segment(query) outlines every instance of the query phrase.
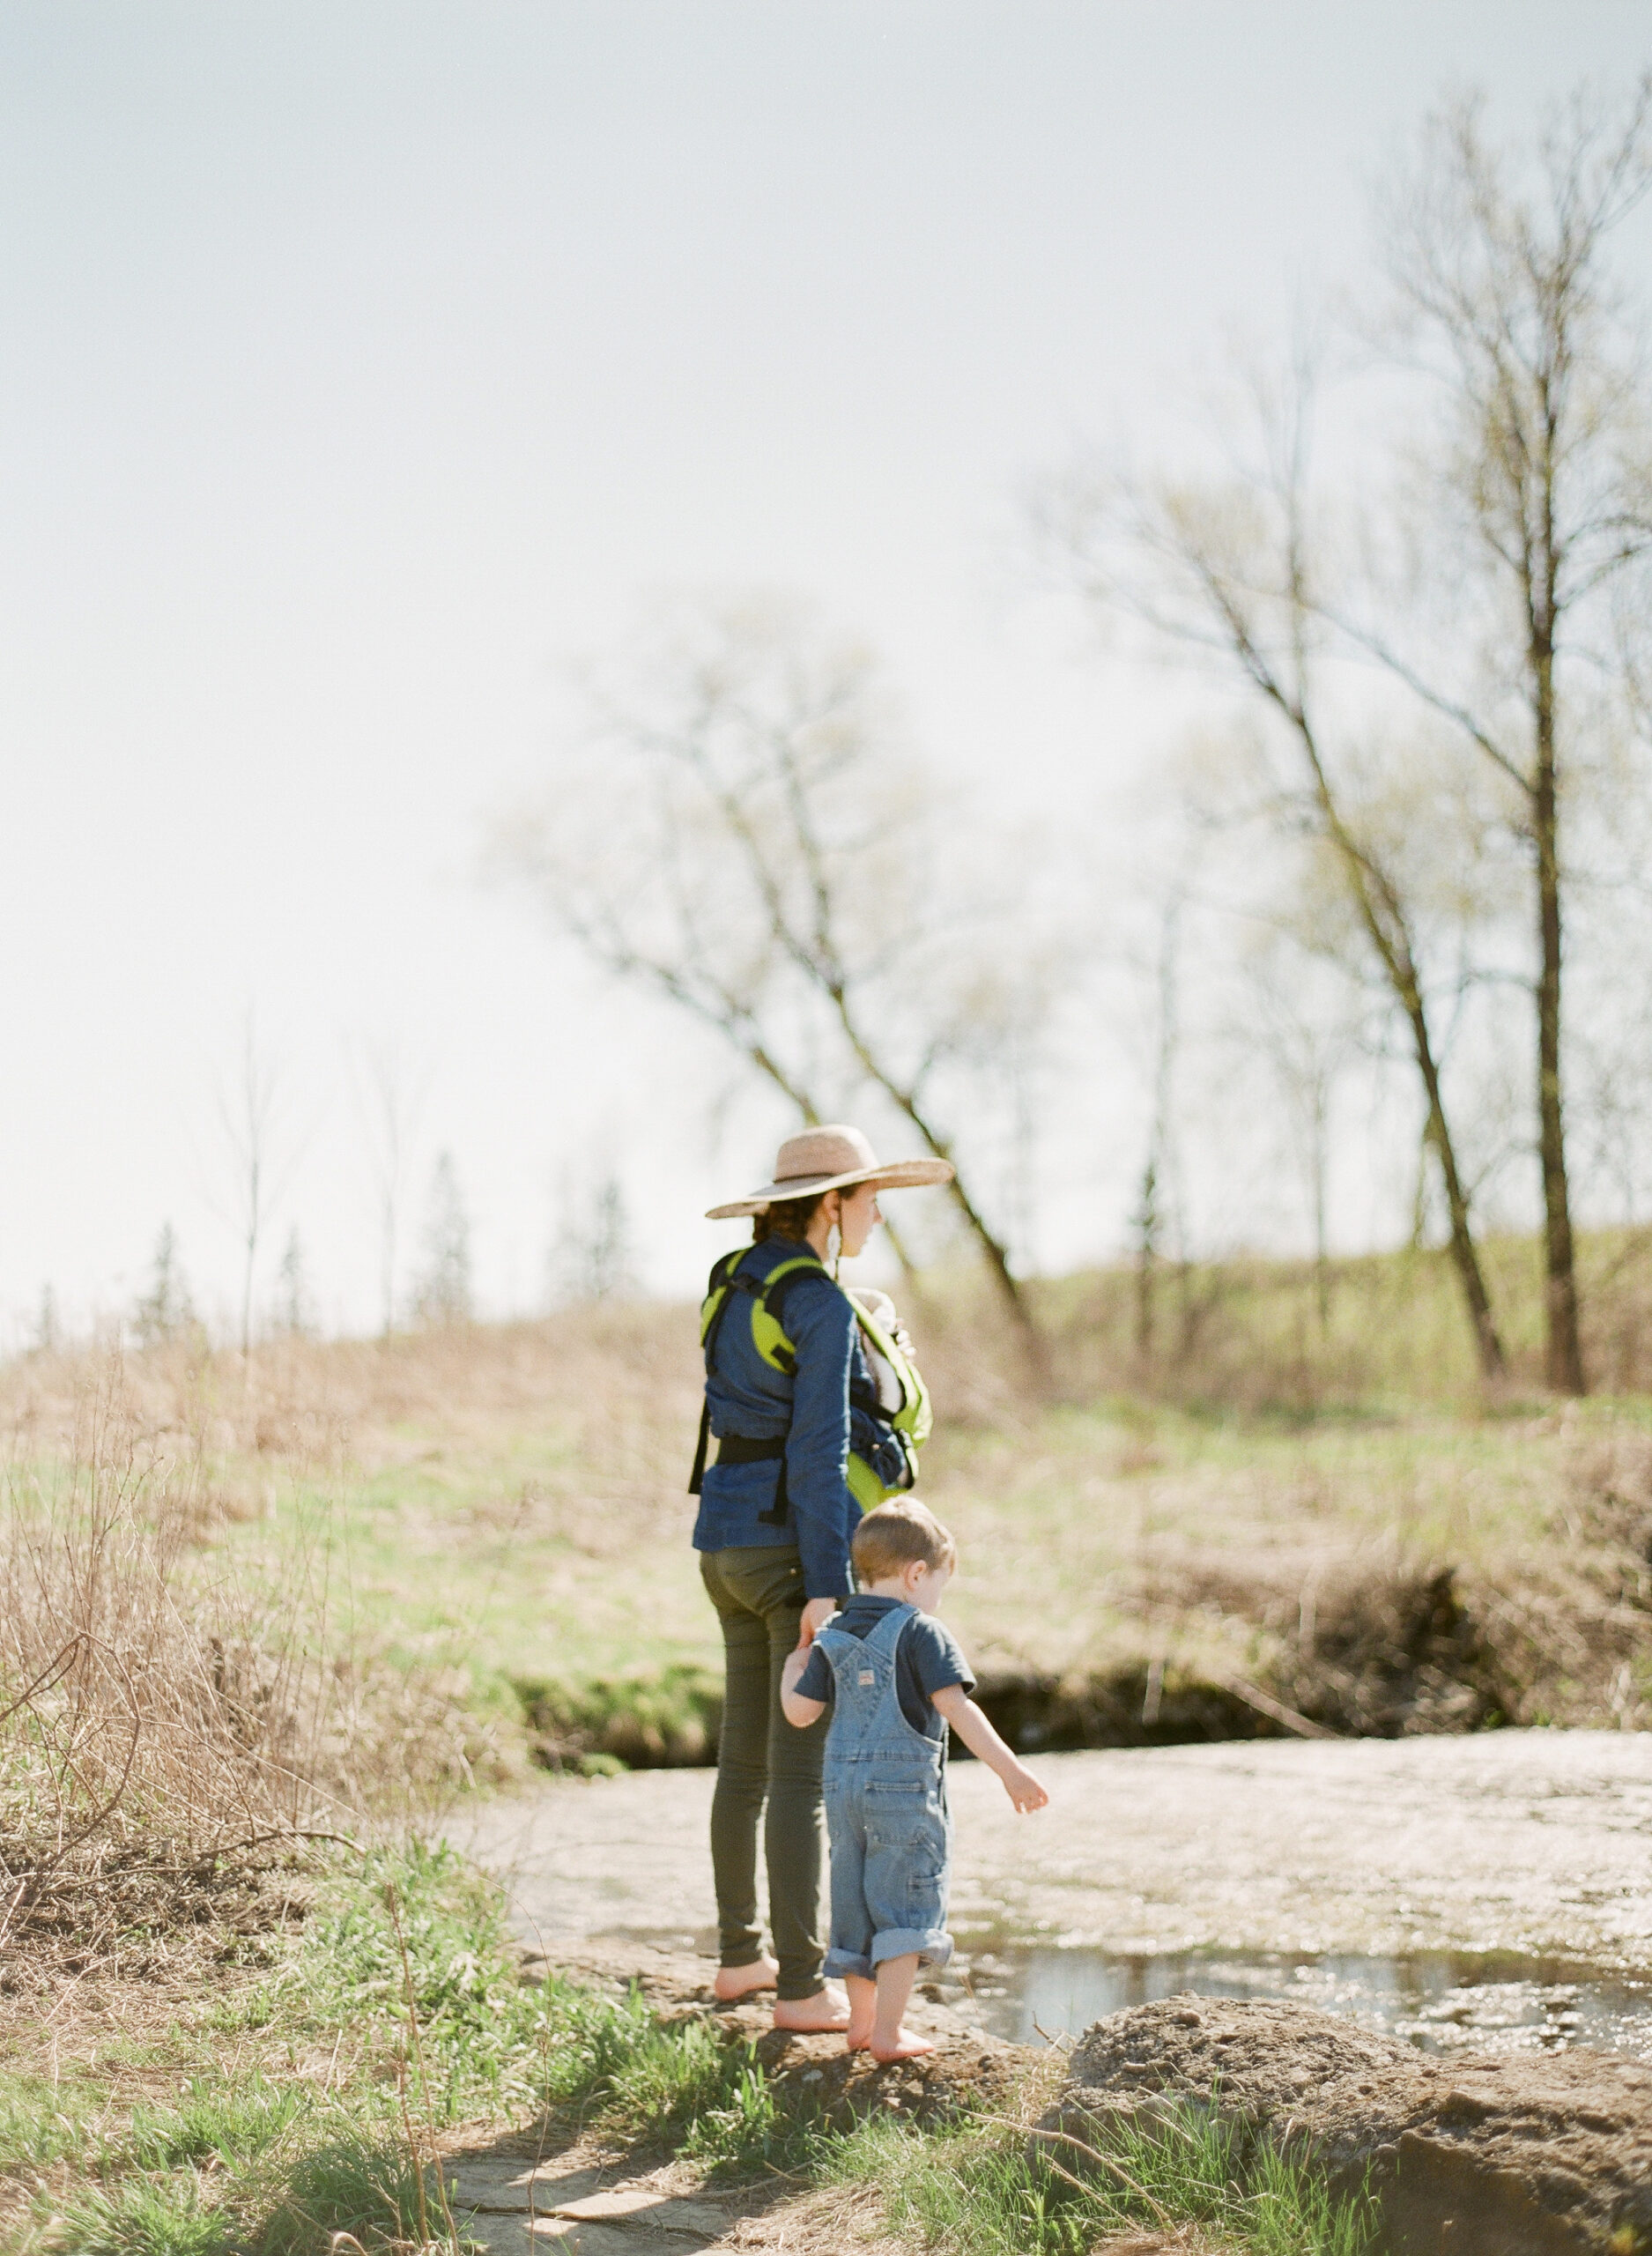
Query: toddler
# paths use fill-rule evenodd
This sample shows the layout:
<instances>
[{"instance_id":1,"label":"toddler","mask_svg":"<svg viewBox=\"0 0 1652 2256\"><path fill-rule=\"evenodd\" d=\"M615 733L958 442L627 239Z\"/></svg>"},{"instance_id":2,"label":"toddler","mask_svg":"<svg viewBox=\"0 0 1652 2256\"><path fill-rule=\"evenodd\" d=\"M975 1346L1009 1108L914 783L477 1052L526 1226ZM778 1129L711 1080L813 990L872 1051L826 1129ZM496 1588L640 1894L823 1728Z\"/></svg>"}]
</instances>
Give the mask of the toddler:
<instances>
[{"instance_id":1,"label":"toddler","mask_svg":"<svg viewBox=\"0 0 1652 2256\"><path fill-rule=\"evenodd\" d=\"M970 1697L975 1684L957 1643L935 1617L957 1557L953 1539L922 1504L904 1499L879 1506L862 1519L850 1547L859 1590L813 1638L787 1657L780 1700L788 1722L803 1729L833 1709L825 1754L825 1795L830 1844L831 1934L825 1974L844 1978L851 2004L848 2045L887 2063L934 2049L901 2025L920 1963L945 1964L953 1948L945 1927L952 1834L943 1778L947 1725L999 1775L1019 1812L1041 1809L1048 1797Z\"/></svg>"}]
</instances>

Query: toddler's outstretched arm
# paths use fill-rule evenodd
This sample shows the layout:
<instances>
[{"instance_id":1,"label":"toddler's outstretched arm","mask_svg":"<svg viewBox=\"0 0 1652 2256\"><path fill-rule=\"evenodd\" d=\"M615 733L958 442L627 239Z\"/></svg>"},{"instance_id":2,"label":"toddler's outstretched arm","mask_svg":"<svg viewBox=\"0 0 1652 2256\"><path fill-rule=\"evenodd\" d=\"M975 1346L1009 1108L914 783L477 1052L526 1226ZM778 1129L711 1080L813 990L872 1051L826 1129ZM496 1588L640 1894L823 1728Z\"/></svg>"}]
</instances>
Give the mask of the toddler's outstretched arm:
<instances>
[{"instance_id":1,"label":"toddler's outstretched arm","mask_svg":"<svg viewBox=\"0 0 1652 2256\"><path fill-rule=\"evenodd\" d=\"M794 1688L810 1659L809 1647L801 1645L789 1653L783 1664L781 1688L781 1706L787 1721L796 1727L805 1728L816 1722L826 1711L826 1703L799 1696Z\"/></svg>"},{"instance_id":2,"label":"toddler's outstretched arm","mask_svg":"<svg viewBox=\"0 0 1652 2256\"><path fill-rule=\"evenodd\" d=\"M1048 1793L1033 1774L1020 1762L981 1709L957 1684L937 1690L931 1696L934 1707L956 1732L970 1751L991 1767L1000 1777L1017 1810L1026 1814L1047 1806Z\"/></svg>"}]
</instances>

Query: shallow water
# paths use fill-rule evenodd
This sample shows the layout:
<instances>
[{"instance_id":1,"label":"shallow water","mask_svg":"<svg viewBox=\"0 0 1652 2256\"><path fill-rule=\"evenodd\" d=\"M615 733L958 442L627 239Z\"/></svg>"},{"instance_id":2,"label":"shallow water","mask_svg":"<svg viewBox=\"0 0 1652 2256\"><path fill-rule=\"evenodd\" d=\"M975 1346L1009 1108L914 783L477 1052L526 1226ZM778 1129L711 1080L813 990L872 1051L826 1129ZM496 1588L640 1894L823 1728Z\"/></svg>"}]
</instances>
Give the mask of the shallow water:
<instances>
[{"instance_id":1,"label":"shallow water","mask_svg":"<svg viewBox=\"0 0 1652 2256\"><path fill-rule=\"evenodd\" d=\"M1435 2053L1466 2047L1493 2052L1557 2052L1578 2044L1652 2062L1652 1976L1637 1978L1555 1960L1505 1954L1426 1952L1399 1955L1209 1952L1127 1955L1078 1948L1028 1948L976 1955L939 1993L962 2006L969 1997L983 2026L1015 2042L1081 2031L1095 2020L1123 2007L1187 1992L1214 1998L1287 2000L1347 2017Z\"/></svg>"}]
</instances>

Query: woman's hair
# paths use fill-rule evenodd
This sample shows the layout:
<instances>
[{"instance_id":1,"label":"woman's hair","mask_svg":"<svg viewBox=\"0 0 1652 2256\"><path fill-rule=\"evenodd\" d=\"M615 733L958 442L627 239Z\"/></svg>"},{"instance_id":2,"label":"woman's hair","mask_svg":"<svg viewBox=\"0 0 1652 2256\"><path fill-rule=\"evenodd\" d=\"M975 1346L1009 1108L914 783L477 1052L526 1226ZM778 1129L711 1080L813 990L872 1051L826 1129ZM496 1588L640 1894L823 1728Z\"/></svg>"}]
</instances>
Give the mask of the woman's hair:
<instances>
[{"instance_id":1,"label":"woman's hair","mask_svg":"<svg viewBox=\"0 0 1652 2256\"><path fill-rule=\"evenodd\" d=\"M922 1504L910 1500L884 1503L865 1515L856 1528L851 1544L851 1556L858 1579L864 1585L900 1573L907 1564L918 1562L930 1568L955 1564L956 1547L952 1535Z\"/></svg>"},{"instance_id":2,"label":"woman's hair","mask_svg":"<svg viewBox=\"0 0 1652 2256\"><path fill-rule=\"evenodd\" d=\"M772 1203L753 1216L752 1242L757 1244L772 1236L802 1243L826 1195L821 1191L810 1196Z\"/></svg>"}]
</instances>

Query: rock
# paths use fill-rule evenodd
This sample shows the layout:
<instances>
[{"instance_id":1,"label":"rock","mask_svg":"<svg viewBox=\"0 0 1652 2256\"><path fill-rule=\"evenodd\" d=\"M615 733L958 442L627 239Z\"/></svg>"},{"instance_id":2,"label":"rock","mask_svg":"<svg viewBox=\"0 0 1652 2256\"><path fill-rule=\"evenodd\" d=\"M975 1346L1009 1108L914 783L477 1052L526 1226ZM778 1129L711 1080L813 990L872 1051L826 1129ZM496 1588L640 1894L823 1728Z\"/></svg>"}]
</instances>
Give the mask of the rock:
<instances>
[{"instance_id":1,"label":"rock","mask_svg":"<svg viewBox=\"0 0 1652 2256\"><path fill-rule=\"evenodd\" d=\"M599 2193L558 2205L555 2215L575 2222L626 2220L656 2231L714 2236L728 2223L725 2210L707 2200L663 2195L658 2189L644 2183L619 2186Z\"/></svg>"},{"instance_id":2,"label":"rock","mask_svg":"<svg viewBox=\"0 0 1652 2256\"><path fill-rule=\"evenodd\" d=\"M448 2178L450 2204L457 2218L463 2213L502 2214L531 2211L543 2215L553 2211L559 2203L575 2200L602 2188L606 2173L593 2166L569 2171L554 2162L536 2164L521 2157L486 2156L463 2159Z\"/></svg>"},{"instance_id":3,"label":"rock","mask_svg":"<svg viewBox=\"0 0 1652 2256\"><path fill-rule=\"evenodd\" d=\"M1576 2256L1609 2247L1614 2256L1652 2251L1652 2095L1644 2069L1593 2052L1485 2061L1458 2052L1447 2064L1333 2016L1287 2003L1182 1999L1130 2008L1093 2024L1071 2053L1067 2083L1040 2128L1070 2133L1100 2146L1122 2112L1145 2128L1178 2102L1211 2113L1243 2141L1265 2138L1295 2154L1314 2153L1338 2184L1352 2188L1369 2175L1396 2256Z\"/></svg>"}]
</instances>

